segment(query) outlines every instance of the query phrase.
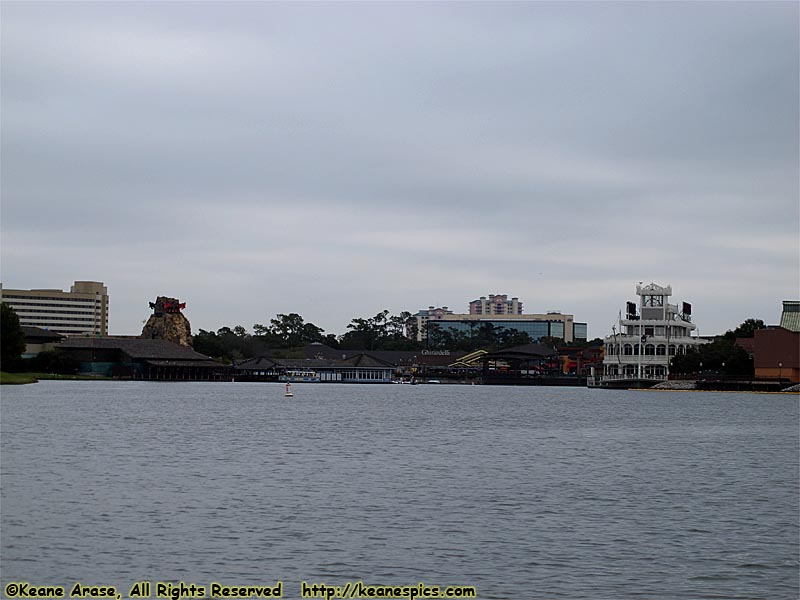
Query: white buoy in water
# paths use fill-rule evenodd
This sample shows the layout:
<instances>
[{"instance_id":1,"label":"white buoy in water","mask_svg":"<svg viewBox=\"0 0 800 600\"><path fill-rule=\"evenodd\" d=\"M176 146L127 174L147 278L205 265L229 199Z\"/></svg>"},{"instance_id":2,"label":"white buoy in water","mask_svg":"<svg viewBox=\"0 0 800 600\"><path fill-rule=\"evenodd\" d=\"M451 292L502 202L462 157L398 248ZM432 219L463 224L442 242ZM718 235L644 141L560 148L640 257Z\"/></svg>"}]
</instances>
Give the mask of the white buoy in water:
<instances>
[{"instance_id":1,"label":"white buoy in water","mask_svg":"<svg viewBox=\"0 0 800 600\"><path fill-rule=\"evenodd\" d=\"M285 393L285 397L293 397L293 394L291 390L291 386L289 382L286 383Z\"/></svg>"}]
</instances>

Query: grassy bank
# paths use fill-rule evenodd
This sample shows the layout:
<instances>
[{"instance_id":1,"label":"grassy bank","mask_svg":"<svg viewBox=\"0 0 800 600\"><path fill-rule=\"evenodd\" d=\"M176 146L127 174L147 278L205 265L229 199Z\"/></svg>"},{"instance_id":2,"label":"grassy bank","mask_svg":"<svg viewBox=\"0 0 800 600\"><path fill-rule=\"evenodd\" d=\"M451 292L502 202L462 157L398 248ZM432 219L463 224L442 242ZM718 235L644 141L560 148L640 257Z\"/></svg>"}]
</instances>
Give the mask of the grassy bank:
<instances>
[{"instance_id":1,"label":"grassy bank","mask_svg":"<svg viewBox=\"0 0 800 600\"><path fill-rule=\"evenodd\" d=\"M111 378L88 375L69 375L45 373L14 373L0 372L0 384L20 384L35 383L41 380L89 380L93 381L102 380L110 380Z\"/></svg>"},{"instance_id":2,"label":"grassy bank","mask_svg":"<svg viewBox=\"0 0 800 600\"><path fill-rule=\"evenodd\" d=\"M17 385L22 384L37 383L38 379L30 373L12 373L0 372L0 385Z\"/></svg>"}]
</instances>

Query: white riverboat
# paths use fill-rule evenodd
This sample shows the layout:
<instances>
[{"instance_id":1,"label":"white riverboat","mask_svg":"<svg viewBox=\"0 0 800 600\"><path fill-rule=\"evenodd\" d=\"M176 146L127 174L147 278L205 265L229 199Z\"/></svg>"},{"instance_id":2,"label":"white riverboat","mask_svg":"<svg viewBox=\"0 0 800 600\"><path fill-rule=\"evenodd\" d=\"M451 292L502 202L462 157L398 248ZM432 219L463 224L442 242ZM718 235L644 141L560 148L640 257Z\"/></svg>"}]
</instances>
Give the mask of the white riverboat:
<instances>
[{"instance_id":1,"label":"white riverboat","mask_svg":"<svg viewBox=\"0 0 800 600\"><path fill-rule=\"evenodd\" d=\"M278 381L290 383L315 383L320 381L320 377L315 371L309 370L289 370L283 375L279 376Z\"/></svg>"},{"instance_id":2,"label":"white riverboat","mask_svg":"<svg viewBox=\"0 0 800 600\"><path fill-rule=\"evenodd\" d=\"M627 302L624 319L620 310L619 323L612 328L613 334L604 338L605 350L601 385L608 387L629 387L653 385L669 378L669 361L674 355L684 354L690 349L706 342L693 333L698 329L692 321L690 304L683 302L681 307L668 303L673 290L669 284L665 287L653 283L643 286L638 284L635 291L639 297L638 308L635 302Z\"/></svg>"}]
</instances>

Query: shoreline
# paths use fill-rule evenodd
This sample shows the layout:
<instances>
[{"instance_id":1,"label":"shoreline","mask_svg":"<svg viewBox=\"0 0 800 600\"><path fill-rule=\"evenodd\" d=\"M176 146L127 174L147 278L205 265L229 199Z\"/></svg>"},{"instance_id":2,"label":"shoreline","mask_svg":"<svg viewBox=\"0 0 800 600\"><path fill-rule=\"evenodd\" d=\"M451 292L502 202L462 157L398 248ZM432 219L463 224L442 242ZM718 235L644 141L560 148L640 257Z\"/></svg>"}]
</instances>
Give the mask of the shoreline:
<instances>
[{"instance_id":1,"label":"shoreline","mask_svg":"<svg viewBox=\"0 0 800 600\"><path fill-rule=\"evenodd\" d=\"M678 392L685 393L716 393L739 394L777 395L783 395L800 394L800 391L785 390L779 391L744 390L703 389L675 389L659 388L629 388L629 391L634 391L670 393Z\"/></svg>"},{"instance_id":2,"label":"shoreline","mask_svg":"<svg viewBox=\"0 0 800 600\"><path fill-rule=\"evenodd\" d=\"M789 385L785 387L778 381L748 380L675 380L662 382L647 389L655 391L705 391L728 392L769 393L800 393L800 384Z\"/></svg>"},{"instance_id":3,"label":"shoreline","mask_svg":"<svg viewBox=\"0 0 800 600\"><path fill-rule=\"evenodd\" d=\"M800 394L800 384L795 384L783 389L757 389L770 383L754 381L730 382L737 384L735 389L723 386L715 386L713 382L705 382L707 387L702 385L704 382L692 380L664 381L652 387L632 387L627 389L633 391L668 392L706 392L729 393L774 394ZM41 373L18 373L0 372L0 385L24 385L37 383L43 381L145 381L125 378L112 378L87 375L64 375ZM516 385L510 382L507 387L584 387L586 386L568 385L551 386L543 385ZM223 381L205 381L209 383L231 383L227 380ZM170 383L193 382L191 379L182 381L170 381ZM506 387L502 385L490 385L488 387ZM473 386L459 381L459 385ZM437 384L420 383L420 385L435 385ZM611 388L598 387L596 388L606 390ZM446 382L450 384L455 382Z\"/></svg>"},{"instance_id":4,"label":"shoreline","mask_svg":"<svg viewBox=\"0 0 800 600\"><path fill-rule=\"evenodd\" d=\"M30 372L15 373L0 371L0 385L23 385L37 383L43 380L85 381L112 381L115 379L88 375L66 375Z\"/></svg>"}]
</instances>

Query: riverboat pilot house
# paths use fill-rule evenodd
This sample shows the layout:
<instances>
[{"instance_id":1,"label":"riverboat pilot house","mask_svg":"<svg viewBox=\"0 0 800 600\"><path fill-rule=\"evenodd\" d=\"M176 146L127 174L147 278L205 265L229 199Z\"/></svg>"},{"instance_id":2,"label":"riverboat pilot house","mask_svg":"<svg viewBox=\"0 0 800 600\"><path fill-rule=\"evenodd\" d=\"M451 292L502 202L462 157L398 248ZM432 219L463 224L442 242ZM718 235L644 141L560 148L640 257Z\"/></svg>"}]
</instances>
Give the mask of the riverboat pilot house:
<instances>
[{"instance_id":1,"label":"riverboat pilot house","mask_svg":"<svg viewBox=\"0 0 800 600\"><path fill-rule=\"evenodd\" d=\"M638 308L635 302L627 302L625 319L620 315L618 326L613 327L613 333L604 339L606 351L603 366L603 382L609 384L614 382L653 381L666 380L669 374L669 362L672 356L686 353L688 349L706 342L693 334L697 326L692 322L691 305L683 301L681 307L668 303L673 289L668 285L664 287L652 283L644 286L637 285L636 292L639 297Z\"/></svg>"}]
</instances>

